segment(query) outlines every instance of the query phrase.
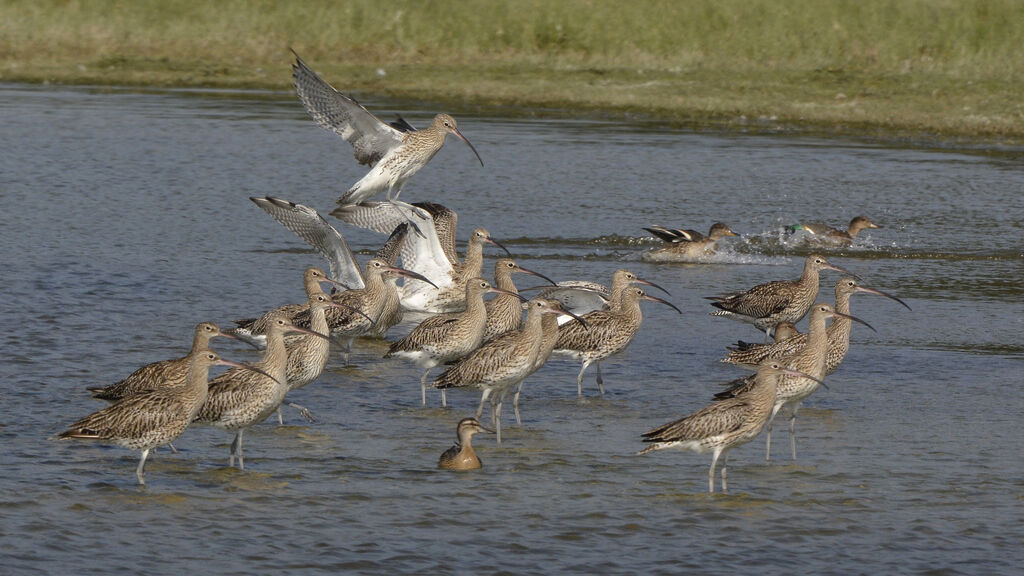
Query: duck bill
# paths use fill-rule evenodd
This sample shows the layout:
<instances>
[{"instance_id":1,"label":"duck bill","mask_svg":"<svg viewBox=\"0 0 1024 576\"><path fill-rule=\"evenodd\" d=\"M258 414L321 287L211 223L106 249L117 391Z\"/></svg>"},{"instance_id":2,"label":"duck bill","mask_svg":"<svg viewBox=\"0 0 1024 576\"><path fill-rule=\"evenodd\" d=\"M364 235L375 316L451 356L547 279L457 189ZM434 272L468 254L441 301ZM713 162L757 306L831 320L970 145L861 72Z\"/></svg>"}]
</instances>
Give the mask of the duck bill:
<instances>
[{"instance_id":1,"label":"duck bill","mask_svg":"<svg viewBox=\"0 0 1024 576\"><path fill-rule=\"evenodd\" d=\"M493 244L501 249L511 258L512 254L500 243L490 236L486 238L486 242Z\"/></svg>"},{"instance_id":2,"label":"duck bill","mask_svg":"<svg viewBox=\"0 0 1024 576\"><path fill-rule=\"evenodd\" d=\"M649 300L661 303L666 305L677 311L677 312L681 314L681 310L671 303L665 300L645 294L644 293L643 299Z\"/></svg>"},{"instance_id":3,"label":"duck bill","mask_svg":"<svg viewBox=\"0 0 1024 576\"><path fill-rule=\"evenodd\" d=\"M421 274L399 267L392 266L387 268L388 270L405 277L415 279L429 284L436 289L440 288L434 283Z\"/></svg>"},{"instance_id":4,"label":"duck bill","mask_svg":"<svg viewBox=\"0 0 1024 576\"><path fill-rule=\"evenodd\" d=\"M371 326L375 326L375 321L370 317L358 308L341 303L335 302L331 302L329 306L332 307L343 309L356 313L364 317L370 322ZM319 335L329 339L328 337L316 332L310 331L311 333Z\"/></svg>"},{"instance_id":5,"label":"duck bill","mask_svg":"<svg viewBox=\"0 0 1024 576\"><path fill-rule=\"evenodd\" d=\"M864 321L854 316L841 313L837 312L833 312L834 316L839 317L845 318L862 324L874 331L877 332L871 325Z\"/></svg>"},{"instance_id":6,"label":"duck bill","mask_svg":"<svg viewBox=\"0 0 1024 576\"><path fill-rule=\"evenodd\" d=\"M858 292L864 292L883 296L896 301L902 305L909 310L913 311L910 306L900 299L892 295L879 290L858 286L857 289Z\"/></svg>"},{"instance_id":7,"label":"duck bill","mask_svg":"<svg viewBox=\"0 0 1024 576\"><path fill-rule=\"evenodd\" d=\"M482 159L473 145L469 141L467 138L462 135L460 131L457 128L452 130L453 134L467 145L473 151L482 167L484 165Z\"/></svg>"},{"instance_id":8,"label":"duck bill","mask_svg":"<svg viewBox=\"0 0 1024 576\"><path fill-rule=\"evenodd\" d=\"M268 373L260 368L247 364L240 363L222 359L220 359L215 363L218 364L255 372L267 377L279 384L284 385L284 384Z\"/></svg>"},{"instance_id":9,"label":"duck bill","mask_svg":"<svg viewBox=\"0 0 1024 576\"><path fill-rule=\"evenodd\" d=\"M659 285L647 280L637 278L632 282L642 284L656 288L668 295L672 294L664 288Z\"/></svg>"},{"instance_id":10,"label":"duck bill","mask_svg":"<svg viewBox=\"0 0 1024 576\"><path fill-rule=\"evenodd\" d=\"M481 425L477 425L480 432L489 433L494 434L495 432L493 429L487 428Z\"/></svg>"},{"instance_id":11,"label":"duck bill","mask_svg":"<svg viewBox=\"0 0 1024 576\"><path fill-rule=\"evenodd\" d=\"M552 285L557 286L557 283L552 280L546 276L538 272L531 270L525 268L521 266L518 266L518 270L524 273L536 276L543 279L547 281Z\"/></svg>"}]
</instances>

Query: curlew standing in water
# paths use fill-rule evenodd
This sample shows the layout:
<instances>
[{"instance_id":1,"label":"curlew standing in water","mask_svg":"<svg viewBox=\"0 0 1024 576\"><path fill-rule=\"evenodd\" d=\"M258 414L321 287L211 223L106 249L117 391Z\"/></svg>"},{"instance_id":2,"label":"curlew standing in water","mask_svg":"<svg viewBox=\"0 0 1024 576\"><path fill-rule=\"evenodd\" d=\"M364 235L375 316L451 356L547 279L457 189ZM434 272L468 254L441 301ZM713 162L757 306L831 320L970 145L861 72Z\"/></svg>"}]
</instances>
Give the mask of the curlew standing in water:
<instances>
[{"instance_id":1,"label":"curlew standing in water","mask_svg":"<svg viewBox=\"0 0 1024 576\"><path fill-rule=\"evenodd\" d=\"M321 282L327 282L346 288L342 284L328 277L324 271L315 267L310 267L303 272L303 285L307 301L300 304L288 304L280 306L269 311L257 318L236 320L236 328L227 330L228 334L250 343L259 348L265 346L267 328L272 318L278 316L283 316L291 320L304 313L308 313L308 301L313 295L323 293Z\"/></svg>"},{"instance_id":2,"label":"curlew standing in water","mask_svg":"<svg viewBox=\"0 0 1024 576\"><path fill-rule=\"evenodd\" d=\"M714 301L710 304L717 309L710 314L752 324L768 336L772 327L781 322L797 323L804 317L816 298L819 288L819 271L823 269L835 270L856 276L847 270L828 262L823 256L812 254L806 258L802 275L799 279L790 281L776 281L760 284L746 291L706 298Z\"/></svg>"},{"instance_id":3,"label":"curlew standing in water","mask_svg":"<svg viewBox=\"0 0 1024 576\"><path fill-rule=\"evenodd\" d=\"M297 336L285 341L287 354L286 377L289 392L304 387L317 379L322 373L328 360L330 341L320 335L329 333L329 327L326 317L326 311L330 308L338 308L361 313L342 303L334 302L328 294L322 292L311 295L306 305L310 313L310 327L313 333L301 333ZM304 414L310 414L308 409L290 401L288 405L299 410ZM284 423L280 404L277 411L279 425Z\"/></svg>"},{"instance_id":4,"label":"curlew standing in water","mask_svg":"<svg viewBox=\"0 0 1024 576\"><path fill-rule=\"evenodd\" d=\"M534 299L522 305L527 309L527 316L522 329L508 332L487 342L458 361L434 380L433 387L441 389L464 387L482 390L481 400L475 417L480 419L485 402L490 397L492 416L497 434L497 442L501 444L501 409L507 393L534 371L534 366L542 344L541 317L546 314L556 315L565 313L561 303L555 300Z\"/></svg>"},{"instance_id":5,"label":"curlew standing in water","mask_svg":"<svg viewBox=\"0 0 1024 576\"><path fill-rule=\"evenodd\" d=\"M183 357L148 364L140 368L121 381L104 387L94 387L88 388L95 398L110 402L114 402L135 394L163 388L171 388L184 383L193 360L197 354L207 350L211 339L218 336L234 338L230 333L222 332L217 325L211 322L203 322L196 326L190 353Z\"/></svg>"},{"instance_id":6,"label":"curlew standing in water","mask_svg":"<svg viewBox=\"0 0 1024 576\"><path fill-rule=\"evenodd\" d=\"M807 241L825 244L834 244L842 246L849 246L863 229L878 229L883 227L874 223L865 216L857 216L851 220L846 230L842 230L818 223L803 223L790 226L786 230L793 232L800 230L804 230L811 234Z\"/></svg>"},{"instance_id":7,"label":"curlew standing in water","mask_svg":"<svg viewBox=\"0 0 1024 576\"><path fill-rule=\"evenodd\" d=\"M472 144L460 132L454 118L447 114L436 114L430 126L422 130L416 130L401 118L395 124L384 123L353 99L339 92L308 67L296 54L296 61L293 65L293 80L297 95L305 108L319 126L339 135L353 146L355 158L361 164L371 165L371 170L337 200L339 204L356 204L384 192L388 201L396 200L408 179L428 163L441 148L448 134L454 135L470 147L482 165L482 160Z\"/></svg>"},{"instance_id":8,"label":"curlew standing in water","mask_svg":"<svg viewBox=\"0 0 1024 576\"><path fill-rule=\"evenodd\" d=\"M463 470L478 469L482 467L482 463L471 446L471 437L480 432L492 433L493 431L482 426L476 418L464 418L458 423L456 431L458 441L441 455L438 464L438 469Z\"/></svg>"},{"instance_id":9,"label":"curlew standing in water","mask_svg":"<svg viewBox=\"0 0 1024 576\"><path fill-rule=\"evenodd\" d=\"M823 383L828 347L826 324L827 318L844 318L861 323L874 330L869 324L855 317L837 312L829 304L817 303L811 307L807 344L794 353L778 360L784 364L808 375L813 378L784 376L779 382L774 406L766 428L766 460L770 460L772 423L775 417L781 409L787 408L791 413L789 430L791 443L792 459L796 461L795 419L802 400L808 397ZM735 380L728 390L715 395L715 399L724 400L743 395L756 384L749 378Z\"/></svg>"},{"instance_id":10,"label":"curlew standing in water","mask_svg":"<svg viewBox=\"0 0 1024 576\"><path fill-rule=\"evenodd\" d=\"M230 449L229 465L233 466L237 455L240 469L244 469L242 443L244 430L273 414L284 399L288 389L286 366L288 357L284 339L284 333L294 331L316 334L310 330L294 326L284 315L272 317L267 332L267 345L262 359L253 365L262 373L238 370L231 370L213 379L209 385L209 394L195 418L196 423L209 425L236 433ZM303 416L311 420L307 410ZM326 335L320 334L321 338L327 339Z\"/></svg>"},{"instance_id":11,"label":"curlew standing in water","mask_svg":"<svg viewBox=\"0 0 1024 576\"><path fill-rule=\"evenodd\" d=\"M739 236L725 224L720 222L712 225L707 236L695 230L685 229L670 229L657 225L645 229L666 242L666 246L649 251L642 256L642 260L654 262L686 262L699 260L700 258L714 253L716 244L719 239L729 236Z\"/></svg>"},{"instance_id":12,"label":"curlew standing in water","mask_svg":"<svg viewBox=\"0 0 1024 576\"><path fill-rule=\"evenodd\" d=\"M643 434L643 441L653 443L637 454L644 454L662 449L673 448L713 454L708 476L709 494L714 492L716 464L719 458L724 456L721 474L721 487L723 492L727 492L727 454L730 449L749 442L765 427L772 416L779 378L784 375L814 379L805 373L787 368L777 360L767 360L759 366L753 385L742 395L709 405L694 413L653 429Z\"/></svg>"},{"instance_id":13,"label":"curlew standing in water","mask_svg":"<svg viewBox=\"0 0 1024 576\"><path fill-rule=\"evenodd\" d=\"M484 342L511 330L518 330L522 324L522 302L518 294L517 288L512 278L512 274L518 272L536 276L555 284L552 280L541 274L525 268L509 258L503 258L495 261L494 274L494 285L511 293L501 294L485 303L487 314L487 324L484 337Z\"/></svg>"},{"instance_id":14,"label":"curlew standing in water","mask_svg":"<svg viewBox=\"0 0 1024 576\"><path fill-rule=\"evenodd\" d=\"M787 336L776 326L776 342L769 344L753 344L740 341L721 361L727 363L743 365L756 365L766 359L783 357L794 353L807 344L808 335L796 333ZM852 325L852 321L839 315L828 327L826 331L828 343L826 355L825 377L836 371L848 352ZM834 310L842 314L850 315L850 297L857 293L868 293L884 296L898 302L909 310L909 306L900 299L879 290L861 286L859 281L852 277L843 277L836 283Z\"/></svg>"},{"instance_id":15,"label":"curlew standing in water","mask_svg":"<svg viewBox=\"0 0 1024 576\"><path fill-rule=\"evenodd\" d=\"M348 365L352 342L358 336L383 336L386 331L401 320L400 303L395 281L399 277L407 277L430 283L426 278L414 272L390 265L382 259L374 258L367 262L364 276L366 284L365 288L345 291L332 296L334 301L345 306L326 310L326 317L331 336L345 340L343 355L345 364ZM294 323L299 326L310 327L310 315L308 311L294 317Z\"/></svg>"},{"instance_id":16,"label":"curlew standing in water","mask_svg":"<svg viewBox=\"0 0 1024 576\"><path fill-rule=\"evenodd\" d=\"M613 310L617 308L621 300L621 295L625 289L634 284L641 284L653 287L665 293L671 295L666 289L625 269L619 269L614 273L611 288L589 281L562 281L555 287L543 287L537 296L543 298L553 298L562 302L566 309L579 316L598 310ZM560 323L570 322L571 318L567 316L560 319Z\"/></svg>"},{"instance_id":17,"label":"curlew standing in water","mask_svg":"<svg viewBox=\"0 0 1024 576\"><path fill-rule=\"evenodd\" d=\"M582 361L582 366L577 379L578 395L582 396L582 383L584 372L591 363L596 364L597 373L596 380L602 395L605 393L600 368L600 361L625 349L635 336L642 322L642 315L640 305L640 300L648 300L664 304L681 313L677 307L667 301L648 295L639 287L632 286L623 289L618 307L608 310L600 310L581 315L586 324L571 322L561 326L558 340L555 346L555 353L572 357Z\"/></svg>"},{"instance_id":18,"label":"curlew standing in water","mask_svg":"<svg viewBox=\"0 0 1024 576\"><path fill-rule=\"evenodd\" d=\"M187 372L181 385L141 392L127 397L81 419L59 435L60 439L87 439L108 441L123 447L141 451L141 456L136 472L139 484L145 484L144 467L149 451L154 448L173 442L185 431L204 403L208 394L208 371L211 366L221 364L235 367L239 370L257 373L261 369L223 360L214 351L203 350L190 354Z\"/></svg>"},{"instance_id":19,"label":"curlew standing in water","mask_svg":"<svg viewBox=\"0 0 1024 576\"><path fill-rule=\"evenodd\" d=\"M455 360L471 352L480 346L486 326L486 310L483 298L484 293L492 292L505 293L502 289L493 287L484 278L474 278L466 281L466 310L462 312L439 314L427 318L418 325L405 337L393 343L384 357L397 357L409 359L418 364L424 371L421 381L422 404L426 405L426 396L427 378L432 367ZM446 407L446 394L442 389L442 405Z\"/></svg>"}]
</instances>

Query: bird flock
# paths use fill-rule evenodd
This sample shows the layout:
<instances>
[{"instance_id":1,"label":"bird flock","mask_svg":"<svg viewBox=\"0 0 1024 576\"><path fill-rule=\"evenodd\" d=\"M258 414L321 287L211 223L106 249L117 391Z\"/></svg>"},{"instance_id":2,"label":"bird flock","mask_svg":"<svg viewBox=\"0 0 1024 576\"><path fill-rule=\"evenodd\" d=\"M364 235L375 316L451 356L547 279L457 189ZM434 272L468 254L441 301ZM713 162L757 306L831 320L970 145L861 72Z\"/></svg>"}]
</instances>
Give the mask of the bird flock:
<instances>
[{"instance_id":1,"label":"bird flock","mask_svg":"<svg viewBox=\"0 0 1024 576\"><path fill-rule=\"evenodd\" d=\"M330 214L345 224L389 235L379 251L360 268L342 234L313 208L276 197L250 198L255 204L310 245L327 260L330 274L314 266L303 271L304 302L276 307L223 330L211 321L197 324L190 352L182 357L146 365L115 384L87 389L109 405L71 424L58 438L100 440L142 452L135 476L145 485L144 465L151 449L172 444L189 426L208 425L234 433L227 465L244 469L243 433L276 413L283 424L282 406L294 407L309 422L315 421L310 409L288 401L289 392L317 381L329 360L332 344L339 343L346 364L357 337L385 338L406 312L427 314L409 333L392 341L384 358L415 363L423 372L420 382L421 403L428 404L428 389L440 390L442 406L447 406L446 390L467 389L482 393L475 417L461 419L456 429L457 443L440 457L438 468L464 470L482 467L470 441L479 432L494 433L500 445L502 406L511 396L516 423L521 424L519 400L525 380L556 355L578 361L577 393L582 396L585 371L594 364L600 394L605 394L600 362L628 347L643 323L641 303L649 300L681 312L673 303L648 293L645 287L671 294L656 283L624 269L615 272L608 287L589 280L556 281L523 266L483 227L473 230L461 260L456 249L457 212L434 202L404 202L398 198L408 180L440 150L449 133L465 143L484 162L449 114L437 114L428 128L417 130L402 118L387 124L323 80L296 55L292 69L296 95L316 123L351 143L356 160L371 170L343 193ZM857 275L815 254L807 256L800 279L764 283L746 290L711 296L712 315L749 323L775 341L763 343L737 342L721 361L752 368L752 375L733 381L703 409L640 434L643 454L671 447L712 455L708 490L714 493L716 464L722 456L721 489L726 490L727 451L766 431L766 460L771 458L771 425L779 411L788 411L792 459L796 458L795 419L800 406L838 367L848 351L852 322L867 324L850 314L850 297L857 293L877 294L909 306L894 296L864 285ZM642 257L651 262L694 261L713 252L718 239L737 235L724 223L716 223L706 236L696 231L653 226L645 229L667 243ZM858 216L846 231L803 223L788 228L824 242L848 245L862 229L880 227ZM260 361L245 365L224 360L208 346L215 337L235 338L264 350ZM819 271L834 270L846 274L835 285L835 305L817 302ZM529 274L547 282L531 300L522 296L512 275ZM482 277L484 248L490 244L504 252L495 262L492 282ZM493 430L479 423L489 401ZM231 369L209 380L209 369L224 364ZM800 334L795 325L809 313L809 331ZM435 367L442 373L429 380Z\"/></svg>"}]
</instances>

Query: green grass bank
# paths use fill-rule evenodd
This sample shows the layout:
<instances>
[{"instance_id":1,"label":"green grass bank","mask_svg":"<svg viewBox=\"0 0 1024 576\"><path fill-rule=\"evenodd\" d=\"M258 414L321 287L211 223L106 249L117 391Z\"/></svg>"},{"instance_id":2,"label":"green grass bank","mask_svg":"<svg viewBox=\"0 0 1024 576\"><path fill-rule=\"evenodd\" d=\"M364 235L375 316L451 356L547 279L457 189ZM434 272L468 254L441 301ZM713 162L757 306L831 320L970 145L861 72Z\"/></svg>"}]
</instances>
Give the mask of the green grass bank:
<instances>
[{"instance_id":1,"label":"green grass bank","mask_svg":"<svg viewBox=\"0 0 1024 576\"><path fill-rule=\"evenodd\" d=\"M589 0L343 1L57 0L0 0L0 82L289 89L291 46L332 84L344 91L482 107L526 107L592 114L640 115L670 122L757 126L764 122L821 129L1019 144L1024 136L1024 2L1007 0L732 0L634 1Z\"/></svg>"}]
</instances>

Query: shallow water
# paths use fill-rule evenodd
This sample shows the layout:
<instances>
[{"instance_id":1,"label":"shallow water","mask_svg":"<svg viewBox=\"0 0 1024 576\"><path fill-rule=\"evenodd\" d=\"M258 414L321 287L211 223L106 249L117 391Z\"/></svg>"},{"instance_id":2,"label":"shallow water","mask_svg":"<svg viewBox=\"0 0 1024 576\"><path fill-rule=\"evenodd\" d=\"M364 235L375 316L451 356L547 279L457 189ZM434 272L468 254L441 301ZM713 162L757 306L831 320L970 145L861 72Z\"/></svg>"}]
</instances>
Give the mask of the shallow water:
<instances>
[{"instance_id":1,"label":"shallow water","mask_svg":"<svg viewBox=\"0 0 1024 576\"><path fill-rule=\"evenodd\" d=\"M589 373L583 398L575 396L576 363L554 359L525 384L522 427L506 423L501 447L482 434L474 442L485 468L473 473L438 472L435 459L454 441L454 425L476 407L476 395L454 391L445 410L434 392L421 408L416 367L382 359L384 341L358 341L350 368L335 357L321 380L293 396L319 418L313 425L286 410L286 427L264 422L246 434L246 471L227 468L228 433L212 429L191 429L176 442L180 455L160 449L147 464L147 487L135 486L136 454L119 448L54 441L52 436L100 405L84 388L114 382L144 363L183 354L195 324L208 319L222 324L301 297L301 270L323 262L298 239L250 203L247 196L274 195L329 211L336 197L363 174L344 142L314 126L294 98L286 94L175 91L155 92L0 86L0 180L5 359L1 364L0 551L5 573L312 573L636 573L729 572L1015 574L1024 566L1022 412L1024 172L1021 150L958 150L801 136L697 132L618 122L495 118L452 109L487 166L455 139L408 185L402 199L438 201L460 212L459 240L483 225L526 265L558 280L584 278L605 282L622 266L666 287L683 314L646 302L644 327L626 352L602 364L607 395L600 397ZM708 316L707 295L797 276L807 249L779 231L802 218L843 223L862 213L885 228L865 232L852 248L824 250L829 258L906 301L914 311L869 294L855 297L852 312L878 329L855 328L847 361L799 412L797 463L790 462L784 423L776 426L774 461L763 462L763 437L730 452L729 494L706 494L708 456L672 451L637 457L640 433L705 405L718 384L743 373L717 362L727 344L760 337L750 326ZM705 230L720 219L742 234L706 264L650 264L639 256L659 244L642 229L652 224ZM338 224L354 249L372 254L385 238ZM392 106L421 127L431 115L390 102L366 102L386 118ZM225 358L253 360L257 352L215 340ZM835 273L823 274L822 299L830 300Z\"/></svg>"}]
</instances>

